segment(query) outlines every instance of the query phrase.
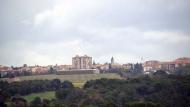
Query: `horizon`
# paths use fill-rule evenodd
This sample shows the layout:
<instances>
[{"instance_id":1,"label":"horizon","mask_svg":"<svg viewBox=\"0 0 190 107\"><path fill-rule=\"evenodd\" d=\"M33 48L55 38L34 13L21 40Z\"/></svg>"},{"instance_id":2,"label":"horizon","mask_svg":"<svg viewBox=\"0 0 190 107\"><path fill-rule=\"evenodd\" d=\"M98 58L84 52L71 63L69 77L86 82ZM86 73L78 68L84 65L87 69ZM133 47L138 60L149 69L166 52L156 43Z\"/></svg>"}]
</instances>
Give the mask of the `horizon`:
<instances>
[{"instance_id":1,"label":"horizon","mask_svg":"<svg viewBox=\"0 0 190 107\"><path fill-rule=\"evenodd\" d=\"M88 54L87 55L91 56L96 63L103 63L110 62L111 57L113 56L116 62L121 64L141 62L142 57L144 61L148 60L169 61L174 60L180 57L190 57L189 42L190 44L190 34L189 30L190 26L190 6L190 0L158 0L154 1L146 0L127 0L123 1L107 0L98 0L94 1L84 0L37 0L32 1L22 0L8 1L10 0L2 0L0 3L0 15L1 13L0 22L0 33L1 37L0 42L0 65L12 66L22 66L23 64L32 65L40 65L71 64L71 58L77 54L82 55Z\"/></svg>"},{"instance_id":2,"label":"horizon","mask_svg":"<svg viewBox=\"0 0 190 107\"><path fill-rule=\"evenodd\" d=\"M167 62L171 62L176 60L180 58L190 58L190 57L180 57L176 58L172 60L161 60L153 59L147 60L141 59L141 61L137 62L133 62L119 63L116 61L115 64L121 64L119 65L126 64L130 64L128 63L132 64L141 63L142 64L146 62L147 61L152 61ZM36 64L32 65L25 63L26 64L28 65L26 66L54 66L59 65L57 66L62 65L72 65L72 63L71 63L67 64L69 63L56 64L58 63L54 64L44 65L43 64L41 65ZM100 63L95 61L92 56L88 56L91 57L92 57L92 61L96 63L97 64L104 64L109 63L107 64L111 63L111 60L112 56L109 61L104 61L106 62ZM19 65L4 65L0 64L1 66L5 66L12 67L10 66L17 67L21 67L25 64ZM72 58L71 57L71 62L72 62ZM80 55L78 56L82 56L84 55ZM115 61L115 57L113 57L114 59Z\"/></svg>"}]
</instances>

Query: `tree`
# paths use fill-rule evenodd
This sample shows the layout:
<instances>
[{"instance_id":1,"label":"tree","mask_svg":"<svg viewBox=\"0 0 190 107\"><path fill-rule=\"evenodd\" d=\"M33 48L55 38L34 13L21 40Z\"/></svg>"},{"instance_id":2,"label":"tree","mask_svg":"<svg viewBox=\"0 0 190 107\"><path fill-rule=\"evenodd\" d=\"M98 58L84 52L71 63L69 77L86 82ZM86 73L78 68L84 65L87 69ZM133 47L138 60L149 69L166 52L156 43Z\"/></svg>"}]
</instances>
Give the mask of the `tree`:
<instances>
[{"instance_id":1,"label":"tree","mask_svg":"<svg viewBox=\"0 0 190 107\"><path fill-rule=\"evenodd\" d=\"M70 89L65 89L62 88L58 89L55 93L56 98L61 99L66 99L66 98L71 91Z\"/></svg>"},{"instance_id":2,"label":"tree","mask_svg":"<svg viewBox=\"0 0 190 107\"><path fill-rule=\"evenodd\" d=\"M55 79L51 81L51 88L53 88L55 90L59 89L61 85L61 81L59 79Z\"/></svg>"},{"instance_id":3,"label":"tree","mask_svg":"<svg viewBox=\"0 0 190 107\"><path fill-rule=\"evenodd\" d=\"M51 74L55 73L57 71L51 66L48 72Z\"/></svg>"},{"instance_id":4,"label":"tree","mask_svg":"<svg viewBox=\"0 0 190 107\"><path fill-rule=\"evenodd\" d=\"M141 73L143 70L142 64L136 63L134 66L134 70L133 68L134 73Z\"/></svg>"},{"instance_id":5,"label":"tree","mask_svg":"<svg viewBox=\"0 0 190 107\"><path fill-rule=\"evenodd\" d=\"M74 88L73 84L69 81L65 81L61 83L61 88L65 88L66 89L67 88L72 89L70 88Z\"/></svg>"},{"instance_id":6,"label":"tree","mask_svg":"<svg viewBox=\"0 0 190 107\"><path fill-rule=\"evenodd\" d=\"M6 106L5 102L8 97L8 94L7 93L2 91L1 89L0 92L0 107L7 107L7 104Z\"/></svg>"},{"instance_id":7,"label":"tree","mask_svg":"<svg viewBox=\"0 0 190 107\"><path fill-rule=\"evenodd\" d=\"M83 90L79 88L75 88L71 90L68 94L68 95L65 100L66 102L66 104L70 105L68 106L73 106L80 107L82 104L85 94Z\"/></svg>"},{"instance_id":8,"label":"tree","mask_svg":"<svg viewBox=\"0 0 190 107\"><path fill-rule=\"evenodd\" d=\"M35 107L40 105L41 103L42 105L42 101L40 97L35 97L33 101L31 101L31 105Z\"/></svg>"},{"instance_id":9,"label":"tree","mask_svg":"<svg viewBox=\"0 0 190 107\"><path fill-rule=\"evenodd\" d=\"M161 104L149 102L135 102L127 104L126 103L126 107L163 107Z\"/></svg>"}]
</instances>

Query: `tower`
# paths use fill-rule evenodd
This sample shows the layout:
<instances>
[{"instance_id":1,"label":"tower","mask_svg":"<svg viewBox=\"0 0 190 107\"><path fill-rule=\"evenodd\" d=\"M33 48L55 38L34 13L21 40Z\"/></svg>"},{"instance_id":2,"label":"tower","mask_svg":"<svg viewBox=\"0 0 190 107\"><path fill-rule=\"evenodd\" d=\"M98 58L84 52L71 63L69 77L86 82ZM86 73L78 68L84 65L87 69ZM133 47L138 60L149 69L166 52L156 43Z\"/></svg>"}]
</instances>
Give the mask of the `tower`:
<instances>
[{"instance_id":1,"label":"tower","mask_svg":"<svg viewBox=\"0 0 190 107\"><path fill-rule=\"evenodd\" d=\"M114 64L114 58L112 56L111 60L111 64Z\"/></svg>"}]
</instances>

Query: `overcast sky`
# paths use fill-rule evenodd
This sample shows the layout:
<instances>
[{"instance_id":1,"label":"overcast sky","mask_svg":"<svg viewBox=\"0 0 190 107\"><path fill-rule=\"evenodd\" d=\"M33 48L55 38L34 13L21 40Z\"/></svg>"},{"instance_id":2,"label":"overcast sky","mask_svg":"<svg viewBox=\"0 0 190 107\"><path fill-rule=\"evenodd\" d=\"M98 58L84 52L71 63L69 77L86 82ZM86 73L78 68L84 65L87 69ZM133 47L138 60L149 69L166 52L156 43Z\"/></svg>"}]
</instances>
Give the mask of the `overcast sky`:
<instances>
[{"instance_id":1,"label":"overcast sky","mask_svg":"<svg viewBox=\"0 0 190 107\"><path fill-rule=\"evenodd\" d=\"M93 57L93 61L101 63L110 62L112 55L117 63L140 62L142 57L145 60L154 59L164 61L172 60L178 57L190 57L190 0L0 0L0 65L9 65L20 66L24 64L32 65L39 64L37 65L62 64L71 64L71 58L77 54L82 55L86 54Z\"/></svg>"}]
</instances>

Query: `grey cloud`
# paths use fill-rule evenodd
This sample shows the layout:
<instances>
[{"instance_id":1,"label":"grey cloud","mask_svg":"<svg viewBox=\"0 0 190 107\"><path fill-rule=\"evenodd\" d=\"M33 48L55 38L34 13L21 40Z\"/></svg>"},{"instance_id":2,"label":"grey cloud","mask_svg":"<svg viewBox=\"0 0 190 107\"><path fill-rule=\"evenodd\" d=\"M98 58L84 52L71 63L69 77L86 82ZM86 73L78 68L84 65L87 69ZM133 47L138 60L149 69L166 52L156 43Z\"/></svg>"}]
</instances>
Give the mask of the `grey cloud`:
<instances>
[{"instance_id":1,"label":"grey cloud","mask_svg":"<svg viewBox=\"0 0 190 107\"><path fill-rule=\"evenodd\" d=\"M84 0L76 2L67 15L63 15L65 11L63 1L59 0L55 2L51 0L37 0L33 1L25 0L17 0L13 1L5 0L0 2L0 13L3 17L0 17L0 50L4 50L0 55L1 64L5 63L8 64L19 62L17 63L35 63L39 60L35 60L29 59L27 60L18 54L24 53L31 57L30 52L35 53L34 56L39 57L41 56L43 61L48 61L56 56L50 51L55 51L61 54L56 54L58 58L65 57L67 55L72 55L79 50L83 50L80 52L89 54L103 62L104 62L101 58L114 55L119 57L123 57L126 61L132 57L137 59L141 57L166 60L171 58L182 56L189 56L190 54L188 50L190 39L189 41L190 15L190 7L189 9L190 0L122 0L118 1L112 0L98 0L92 3L88 0ZM45 20L39 26L34 24L36 16L42 14L47 11L50 12L47 16L44 16ZM72 45L71 47L67 48L62 45L76 40L79 41L78 45ZM163 38L155 38L150 37L146 38L144 36L147 32L154 32L153 37L159 37L165 35ZM20 52L12 54L12 50L19 47L20 45L22 48ZM19 44L15 46L13 44L24 40L24 46L23 47ZM60 43L59 49L54 50L56 44ZM55 6L60 6L61 10L56 10ZM6 53L11 56L12 61L9 60ZM52 62L53 64L62 61L57 60ZM176 42L175 38L180 41L182 42ZM42 57L45 53L47 57ZM70 59L66 59L65 64ZM187 38L187 40L181 39L182 38ZM123 63L124 59L120 62ZM168 36L172 34L174 36ZM73 48L70 51L69 48ZM72 7L72 0L71 5Z\"/></svg>"}]
</instances>

